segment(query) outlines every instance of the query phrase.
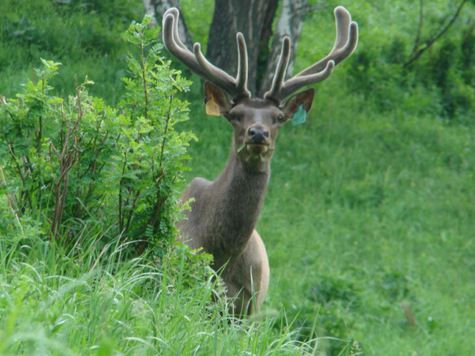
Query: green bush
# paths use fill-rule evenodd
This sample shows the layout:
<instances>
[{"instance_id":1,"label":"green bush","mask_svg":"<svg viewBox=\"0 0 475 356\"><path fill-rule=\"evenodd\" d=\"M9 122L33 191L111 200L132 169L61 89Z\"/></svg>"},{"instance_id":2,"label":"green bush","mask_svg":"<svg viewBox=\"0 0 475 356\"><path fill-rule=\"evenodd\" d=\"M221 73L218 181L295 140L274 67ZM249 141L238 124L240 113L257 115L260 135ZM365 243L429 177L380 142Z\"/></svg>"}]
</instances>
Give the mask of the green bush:
<instances>
[{"instance_id":1,"label":"green bush","mask_svg":"<svg viewBox=\"0 0 475 356\"><path fill-rule=\"evenodd\" d=\"M163 242L175 240L175 224L180 215L181 206L176 186L181 183L188 156L186 150L193 135L189 132L176 130L176 125L187 120L188 104L178 98L179 93L187 90L189 84L159 56L161 47L155 42L157 31L148 29L150 19L146 19L142 24L133 23L123 38L134 46L135 52L128 56L129 75L124 78L125 94L116 108L109 107L102 99L88 95L88 87L94 83L87 79L76 87L75 94L65 99L55 95L50 82L58 73L61 64L52 61L42 60L42 67L35 71L36 79L27 82L22 92L11 99L4 99L0 109L0 152L2 188L8 203L9 214L1 214L0 233L7 236L28 220L35 221L38 233L44 238L60 239L74 244L84 229L102 233L104 241L120 235L125 241L141 240L140 249L149 243L164 247Z\"/></svg>"}]
</instances>

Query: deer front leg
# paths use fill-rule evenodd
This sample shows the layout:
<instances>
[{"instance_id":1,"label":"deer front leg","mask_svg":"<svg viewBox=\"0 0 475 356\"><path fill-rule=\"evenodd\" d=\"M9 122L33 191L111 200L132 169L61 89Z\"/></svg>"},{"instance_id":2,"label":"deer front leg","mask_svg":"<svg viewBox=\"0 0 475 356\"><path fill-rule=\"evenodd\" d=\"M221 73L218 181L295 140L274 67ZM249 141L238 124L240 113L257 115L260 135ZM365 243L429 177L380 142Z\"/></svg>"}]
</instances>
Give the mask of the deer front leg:
<instances>
[{"instance_id":1,"label":"deer front leg","mask_svg":"<svg viewBox=\"0 0 475 356\"><path fill-rule=\"evenodd\" d=\"M234 308L233 313L236 315L254 314L259 311L267 293L269 282L270 272L267 254L264 244L259 234L254 230L243 252L238 258L234 264L224 270L222 277L226 284L228 297L234 299Z\"/></svg>"}]
</instances>

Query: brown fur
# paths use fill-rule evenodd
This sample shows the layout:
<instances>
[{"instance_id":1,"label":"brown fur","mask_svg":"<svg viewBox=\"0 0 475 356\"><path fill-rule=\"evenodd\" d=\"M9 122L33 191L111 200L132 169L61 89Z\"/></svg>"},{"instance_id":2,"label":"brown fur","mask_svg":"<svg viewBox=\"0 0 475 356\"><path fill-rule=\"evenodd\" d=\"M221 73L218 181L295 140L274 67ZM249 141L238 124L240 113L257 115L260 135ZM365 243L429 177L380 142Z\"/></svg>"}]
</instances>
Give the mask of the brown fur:
<instances>
[{"instance_id":1,"label":"brown fur","mask_svg":"<svg viewBox=\"0 0 475 356\"><path fill-rule=\"evenodd\" d=\"M245 99L233 107L228 103L216 99L221 108L232 108L228 111L224 110L223 114L231 123L234 131L232 149L226 166L220 175L212 182L201 178L194 178L182 197L185 202L192 197L191 210L184 221L179 224L182 235L181 239L193 248L202 248L214 257L214 269L220 272L227 289L228 296L234 299L234 312L239 315L257 311L261 305L267 292L270 274L267 254L263 241L255 229L264 200L270 176L270 163L278 130L298 106L291 98L286 107L282 109L267 101L256 99ZM257 127L269 133L262 144L254 145L249 137L249 129ZM313 90L308 90L306 95L299 94L298 99L310 109L308 104L313 96Z\"/></svg>"}]
</instances>

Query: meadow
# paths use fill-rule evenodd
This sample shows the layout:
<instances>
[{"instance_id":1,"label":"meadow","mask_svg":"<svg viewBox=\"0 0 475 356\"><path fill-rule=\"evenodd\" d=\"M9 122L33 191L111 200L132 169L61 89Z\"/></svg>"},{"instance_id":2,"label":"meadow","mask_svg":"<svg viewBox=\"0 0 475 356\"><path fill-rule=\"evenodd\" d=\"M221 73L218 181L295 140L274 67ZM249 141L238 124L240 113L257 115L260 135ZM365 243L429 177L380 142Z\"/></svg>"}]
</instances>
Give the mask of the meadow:
<instances>
[{"instance_id":1,"label":"meadow","mask_svg":"<svg viewBox=\"0 0 475 356\"><path fill-rule=\"evenodd\" d=\"M225 314L226 300L211 304L211 295L220 292L206 261L180 246L159 259L148 255L129 257L119 237L101 244L102 231L84 230L73 236L77 249L50 242L41 227L35 227L34 216L23 218L24 231L0 229L0 303L0 354L199 354L234 355L238 354L425 355L471 355L475 350L475 94L475 5L468 3L452 29L409 69L402 67L411 50L417 25L418 7L409 2L342 1L314 1L305 22L298 49L296 68L302 68L326 53L335 37L331 9L338 4L346 6L360 26L360 43L356 53L338 67L330 79L319 85L309 120L303 125L282 128L272 164L272 177L258 229L266 245L271 265L271 286L261 315L238 323ZM63 63L58 75L50 81L58 96L70 95L86 75L96 83L88 90L114 108L125 90L121 77L127 74L126 55L130 49L121 36L132 21L141 21L144 13L141 1L55 1L16 2L8 0L0 3L3 24L0 40L0 96L14 97L45 59ZM198 138L189 146L190 168L178 190L195 176L214 178L224 166L229 152L231 130L226 120L205 116L199 79L185 72L184 76L193 80L190 89L179 96L189 102L189 121L177 124L177 130L191 130ZM212 17L212 0L181 1L195 40L206 43L207 29ZM452 2L438 0L426 5L427 22L423 36L430 37L454 8ZM0 199L0 223L11 219L6 192Z\"/></svg>"}]
</instances>

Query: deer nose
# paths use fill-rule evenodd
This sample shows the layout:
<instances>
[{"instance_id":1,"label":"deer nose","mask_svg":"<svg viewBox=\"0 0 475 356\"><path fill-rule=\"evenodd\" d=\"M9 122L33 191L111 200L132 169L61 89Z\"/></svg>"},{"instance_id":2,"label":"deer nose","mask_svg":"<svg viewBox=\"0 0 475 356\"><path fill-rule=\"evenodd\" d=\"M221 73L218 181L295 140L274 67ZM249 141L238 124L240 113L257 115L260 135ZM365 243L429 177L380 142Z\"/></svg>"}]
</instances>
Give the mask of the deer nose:
<instances>
[{"instance_id":1,"label":"deer nose","mask_svg":"<svg viewBox=\"0 0 475 356\"><path fill-rule=\"evenodd\" d=\"M263 127L261 126L253 126L248 129L248 135L252 143L259 144L263 143L269 136L269 131Z\"/></svg>"}]
</instances>

